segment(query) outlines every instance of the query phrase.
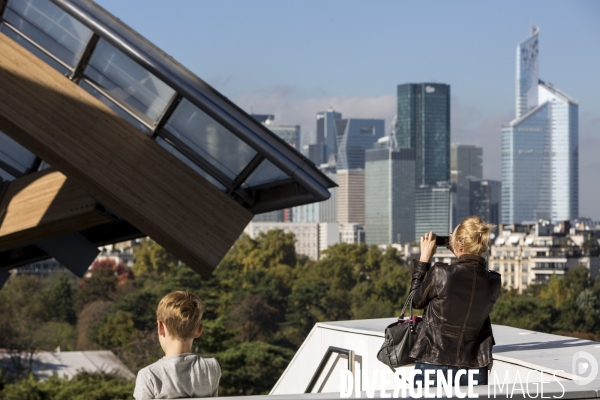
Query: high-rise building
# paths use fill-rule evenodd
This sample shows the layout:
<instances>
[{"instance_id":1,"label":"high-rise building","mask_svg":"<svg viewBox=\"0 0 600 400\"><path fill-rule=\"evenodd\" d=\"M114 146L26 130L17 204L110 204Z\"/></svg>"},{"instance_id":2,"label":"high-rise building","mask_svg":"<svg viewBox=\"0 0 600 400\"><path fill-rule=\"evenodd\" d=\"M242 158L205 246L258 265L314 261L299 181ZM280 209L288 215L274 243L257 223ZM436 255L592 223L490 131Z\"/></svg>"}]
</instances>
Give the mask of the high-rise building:
<instances>
[{"instance_id":1,"label":"high-rise building","mask_svg":"<svg viewBox=\"0 0 600 400\"><path fill-rule=\"evenodd\" d=\"M385 121L380 119L359 119L352 118L348 119L339 119L335 121L335 129L337 136L337 169L364 169L365 165L365 151L372 148L377 141L384 136L384 132Z\"/></svg>"},{"instance_id":2,"label":"high-rise building","mask_svg":"<svg viewBox=\"0 0 600 400\"><path fill-rule=\"evenodd\" d=\"M337 172L338 183L337 194L337 217L339 223L357 223L364 226L365 220L365 169L344 169Z\"/></svg>"},{"instance_id":3,"label":"high-rise building","mask_svg":"<svg viewBox=\"0 0 600 400\"><path fill-rule=\"evenodd\" d=\"M471 214L470 195L470 185L472 181L483 179L483 168L482 164L483 158L483 149L477 146L455 144L451 146L451 168L450 181L456 185L456 202L454 206L453 217L453 226L455 226L463 219Z\"/></svg>"},{"instance_id":4,"label":"high-rise building","mask_svg":"<svg viewBox=\"0 0 600 400\"><path fill-rule=\"evenodd\" d=\"M416 153L416 185L435 185L441 181L449 181L450 177L450 86L445 84L428 83L408 84L399 85L397 89L397 109L396 140L400 148L414 148Z\"/></svg>"},{"instance_id":5,"label":"high-rise building","mask_svg":"<svg viewBox=\"0 0 600 400\"><path fill-rule=\"evenodd\" d=\"M415 235L416 241L427 232L432 231L439 235L447 235L453 231L452 218L453 203L455 202L455 191L453 185L447 182L438 182L436 186L422 185L416 190L415 203L416 214Z\"/></svg>"},{"instance_id":6,"label":"high-rise building","mask_svg":"<svg viewBox=\"0 0 600 400\"><path fill-rule=\"evenodd\" d=\"M387 244L412 242L415 238L415 153L414 149L403 149L381 148L366 151L365 181L365 232L367 244Z\"/></svg>"},{"instance_id":7,"label":"high-rise building","mask_svg":"<svg viewBox=\"0 0 600 400\"><path fill-rule=\"evenodd\" d=\"M292 208L292 222L319 222L324 223L337 222L337 188L330 189L331 197L328 199L322 202L313 203L295 207ZM330 179L335 182L337 182L337 177L335 161L335 156L331 155L329 164L322 164L319 169Z\"/></svg>"},{"instance_id":8,"label":"high-rise building","mask_svg":"<svg viewBox=\"0 0 600 400\"><path fill-rule=\"evenodd\" d=\"M554 222L577 219L579 210L578 183L578 102L554 86L538 79L538 42L539 28L533 27L530 37L520 43L517 49L517 118L502 128L502 223L518 223L524 221L550 220Z\"/></svg>"},{"instance_id":9,"label":"high-rise building","mask_svg":"<svg viewBox=\"0 0 600 400\"><path fill-rule=\"evenodd\" d=\"M317 144L322 144L322 158L321 162L317 164L324 163L328 161L330 154L337 154L337 142L335 125L336 121L342 118L342 114L334 111L332 108L326 111L318 112L316 117L317 127L316 136L317 134Z\"/></svg>"},{"instance_id":10,"label":"high-rise building","mask_svg":"<svg viewBox=\"0 0 600 400\"><path fill-rule=\"evenodd\" d=\"M501 222L500 218L501 212L501 182L494 180L482 180L478 181L470 181L470 208L469 215L477 215L485 221L498 226Z\"/></svg>"}]
</instances>

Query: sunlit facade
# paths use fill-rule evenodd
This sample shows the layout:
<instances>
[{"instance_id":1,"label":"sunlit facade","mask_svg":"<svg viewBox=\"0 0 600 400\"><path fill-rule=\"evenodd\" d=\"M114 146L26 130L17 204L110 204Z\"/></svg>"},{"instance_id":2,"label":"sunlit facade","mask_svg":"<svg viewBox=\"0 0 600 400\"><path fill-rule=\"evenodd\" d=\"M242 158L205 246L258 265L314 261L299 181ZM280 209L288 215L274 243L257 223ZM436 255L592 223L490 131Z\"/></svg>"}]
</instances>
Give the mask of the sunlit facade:
<instances>
[{"instance_id":1,"label":"sunlit facade","mask_svg":"<svg viewBox=\"0 0 600 400\"><path fill-rule=\"evenodd\" d=\"M555 221L573 220L577 218L579 210L578 165L578 102L549 83L539 80L537 58L539 29L533 28L531 36L518 46L517 71L517 118L502 128L502 223L517 223L525 221L536 221L540 219ZM530 84L535 80L535 88Z\"/></svg>"}]
</instances>

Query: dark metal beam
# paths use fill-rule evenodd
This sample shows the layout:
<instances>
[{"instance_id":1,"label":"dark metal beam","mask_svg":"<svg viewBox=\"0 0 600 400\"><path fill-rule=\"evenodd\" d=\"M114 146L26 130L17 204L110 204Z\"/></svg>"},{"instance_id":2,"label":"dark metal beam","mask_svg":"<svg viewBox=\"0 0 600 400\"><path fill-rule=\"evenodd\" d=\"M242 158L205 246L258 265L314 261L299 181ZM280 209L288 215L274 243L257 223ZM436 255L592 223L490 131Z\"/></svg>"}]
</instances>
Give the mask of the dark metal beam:
<instances>
[{"instance_id":1,"label":"dark metal beam","mask_svg":"<svg viewBox=\"0 0 600 400\"><path fill-rule=\"evenodd\" d=\"M59 262L80 278L84 276L89 267L100 252L96 246L91 243L79 233L75 232L43 240L35 243L35 245Z\"/></svg>"},{"instance_id":2,"label":"dark metal beam","mask_svg":"<svg viewBox=\"0 0 600 400\"><path fill-rule=\"evenodd\" d=\"M99 36L93 33L89 40L83 52L79 61L72 72L69 78L77 84L81 78L83 72L87 66L93 52L99 39Z\"/></svg>"},{"instance_id":3,"label":"dark metal beam","mask_svg":"<svg viewBox=\"0 0 600 400\"><path fill-rule=\"evenodd\" d=\"M233 182L232 192L240 187L246 180L258 167L263 160L265 160L264 156L258 153L248 164L236 178Z\"/></svg>"}]
</instances>

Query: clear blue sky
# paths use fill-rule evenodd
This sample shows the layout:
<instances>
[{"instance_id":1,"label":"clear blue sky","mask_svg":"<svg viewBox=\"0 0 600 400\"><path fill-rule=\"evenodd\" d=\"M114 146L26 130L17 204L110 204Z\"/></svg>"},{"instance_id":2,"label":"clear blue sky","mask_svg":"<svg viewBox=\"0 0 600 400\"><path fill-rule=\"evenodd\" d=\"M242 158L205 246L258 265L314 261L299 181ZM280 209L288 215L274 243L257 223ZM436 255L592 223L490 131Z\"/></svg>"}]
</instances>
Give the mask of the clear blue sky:
<instances>
[{"instance_id":1,"label":"clear blue sky","mask_svg":"<svg viewBox=\"0 0 600 400\"><path fill-rule=\"evenodd\" d=\"M596 176L600 171L600 1L594 0L411 1L295 0L250 1L246 0L95 0L101 5L175 58L247 111L274 114L278 123L300 125L305 136L315 129L314 114L332 105L346 117L385 118L387 130L395 112L395 89L400 83L432 81L450 84L452 93L452 141L484 146L484 176L500 180L500 126L514 117L516 45L528 35L532 20L540 27L540 78L550 82L579 101L580 125L580 214L600 220L600 185Z\"/></svg>"}]
</instances>

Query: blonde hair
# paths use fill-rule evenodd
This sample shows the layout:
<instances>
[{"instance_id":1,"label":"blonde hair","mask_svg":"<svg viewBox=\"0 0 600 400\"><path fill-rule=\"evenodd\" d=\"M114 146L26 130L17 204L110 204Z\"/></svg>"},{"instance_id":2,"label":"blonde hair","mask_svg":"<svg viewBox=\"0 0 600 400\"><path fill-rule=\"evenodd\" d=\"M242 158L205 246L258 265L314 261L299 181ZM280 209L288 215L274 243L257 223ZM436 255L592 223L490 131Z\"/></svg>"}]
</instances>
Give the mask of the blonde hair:
<instances>
[{"instance_id":1,"label":"blonde hair","mask_svg":"<svg viewBox=\"0 0 600 400\"><path fill-rule=\"evenodd\" d=\"M490 233L495 227L495 225L484 222L477 216L469 216L461 221L451 237L451 247L456 250L459 245L465 254L481 255L488 252L490 245Z\"/></svg>"},{"instance_id":2,"label":"blonde hair","mask_svg":"<svg viewBox=\"0 0 600 400\"><path fill-rule=\"evenodd\" d=\"M167 329L170 335L176 339L183 340L193 339L200 326L204 308L202 301L195 295L189 292L183 291L175 291L164 296L159 303L156 311L157 319L163 323Z\"/></svg>"}]
</instances>

